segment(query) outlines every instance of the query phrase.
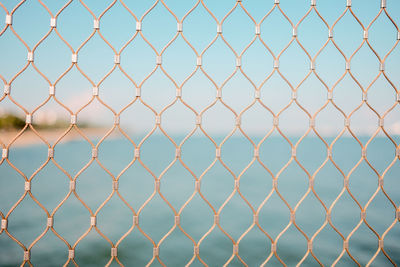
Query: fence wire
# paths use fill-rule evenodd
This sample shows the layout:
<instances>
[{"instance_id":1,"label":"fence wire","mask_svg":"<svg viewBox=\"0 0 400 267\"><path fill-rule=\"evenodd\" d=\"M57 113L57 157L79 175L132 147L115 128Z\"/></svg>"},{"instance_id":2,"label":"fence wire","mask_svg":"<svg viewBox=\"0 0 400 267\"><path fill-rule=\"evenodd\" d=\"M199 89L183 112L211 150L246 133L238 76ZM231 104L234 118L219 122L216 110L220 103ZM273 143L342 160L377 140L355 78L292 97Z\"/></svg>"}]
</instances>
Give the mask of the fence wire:
<instances>
[{"instance_id":1,"label":"fence wire","mask_svg":"<svg viewBox=\"0 0 400 267\"><path fill-rule=\"evenodd\" d=\"M74 0L69 1L54 14L43 1L37 0L49 13L49 30L34 46L29 46L14 28L14 13L27 1L20 1L12 10L8 10L4 4L0 2L1 8L6 12L5 23L0 33L0 38L7 32L11 32L26 48L27 58L26 64L9 80L0 75L4 85L4 93L0 99L0 103L9 100L26 114L25 126L8 142L0 141L2 148L2 157L0 164L7 163L25 179L24 192L10 210L1 210L1 235L6 235L18 244L24 252L20 264L32 266L30 254L32 249L50 230L69 248L65 265L73 264L78 266L75 256L75 248L94 229L109 243L110 251L108 264L116 263L122 266L118 253L119 244L136 228L153 246L153 256L147 265L151 265L155 260L165 266L159 254L167 237L174 231L180 231L193 243L193 255L187 266L191 265L197 258L203 265L208 266L201 256L201 245L214 228L219 228L232 242L232 254L224 265L229 265L236 257L243 265L248 266L240 254L240 242L253 228L257 228L270 240L270 250L265 252L265 259L262 265L269 264L274 257L283 265L287 266L277 252L277 245L282 235L293 225L307 241L307 251L297 265L304 263L311 255L320 265L324 265L314 252L313 242L322 230L330 226L344 242L341 252L334 262L333 267L347 254L356 265L361 265L349 249L349 241L353 235L362 225L366 225L376 237L378 248L367 265L371 265L379 254L383 254L392 265L396 264L384 247L385 236L400 222L400 209L385 191L384 184L385 173L400 159L400 146L393 137L386 131L384 121L387 114L400 104L400 91L385 73L385 62L399 42L400 32L396 22L392 19L385 0L375 1L380 7L379 11L368 25L364 25L353 11L351 0L344 1L342 14L330 25L318 11L318 0L312 0L306 13L295 25L280 5L280 0L271 1L271 8L260 21L256 21L246 7L246 1L237 0L232 7L220 21L203 0L198 0L195 5L180 19L164 0L158 0L140 17L135 14L124 1L118 0L136 23L136 29L132 29L132 37L118 50L102 34L101 19L118 1L114 0L98 17L83 0L78 1L93 17L93 30L89 36L76 50L58 30L57 19ZM9 217L25 198L30 198L38 204L47 215L47 224L45 229L31 244L24 244L8 231ZM30 186L35 183L35 176L51 162L69 178L69 192L54 210L50 211L34 196ZM69 47L71 54L71 62L69 68L54 81L47 77L35 64L35 52L53 31ZM112 178L112 192L97 210L92 210L76 191L76 183L84 171L96 161ZM48 158L30 177L15 166L8 156L15 142L29 129L48 147ZM68 198L76 198L90 213L90 225L86 232L79 237L75 243L69 243L54 227L54 216ZM134 209L119 192L119 179L136 161L154 177L154 191L139 209ZM49 91L47 99L30 112L13 97L12 83L31 65L48 83ZM56 160L57 146L71 130L75 130L92 146L92 155L90 161L75 175L68 172ZM130 229L115 243L97 227L97 216L113 196L117 196L132 211L132 224ZM114 53L114 64L107 74L96 83L79 65L79 53L95 35L101 38ZM133 159L116 177L98 159L99 147L110 135L115 130L119 130L135 147ZM141 211L157 195L171 208L175 217L175 224L158 242L152 239L141 227L140 219ZM70 123L68 129L52 144L32 125L35 114L40 108L52 99L70 114ZM57 97L56 88L59 81L74 68L82 74L93 87L93 93L90 101L74 112ZM163 194L161 185L163 176L175 163L179 163L193 176L194 188L192 195L178 211ZM176 20L177 28L175 36L160 51L142 33L142 22L153 10L157 6L163 6ZM195 70L179 85L163 66L163 54L180 35L196 55ZM154 51L154 68L139 85L120 63L126 47L140 36ZM141 159L141 146L158 128L175 147L175 159L157 176ZM181 156L181 148L196 131L200 131L215 145L215 157L210 166L198 177L188 166ZM115 116L114 124L98 143L94 143L77 124L80 112L96 99ZM197 194L213 210L214 222L211 228L198 240L189 235L180 223L180 215ZM232 192L220 207L213 206L203 193L200 185L203 177L218 161L234 178L234 187ZM234 72L220 86L205 69L201 58L220 38L237 58ZM188 15L202 6L215 21L216 30L214 39L201 51L195 49L185 36L184 24ZM240 178L257 161L272 177L272 189L259 206L252 205L240 191ZM141 85L153 75L159 68L176 87L176 95L174 100L158 112L141 97ZM222 226L219 221L221 211L236 196L240 196L253 212L253 223L238 239L234 239ZM120 117L126 109L139 101L153 112L155 121L152 130L138 143L134 142L126 131L120 126ZM224 144L235 132L239 132L248 139L254 149L254 155L251 161L237 176L225 163L221 157L221 149ZM136 94L126 106L120 110L114 109L99 96L103 83L118 68L131 82ZM254 36L250 43L241 51L235 50L224 36L223 27L224 23L236 9L242 9L254 24ZM179 101L192 111L195 116L194 128L179 144L163 128L162 119L165 111ZM258 87L252 80L242 67L241 58L256 40L260 41L274 59L269 73ZM262 24L273 11L279 11L291 26L293 30L289 43L276 55L261 36ZM290 221L274 239L259 223L259 212L269 200L275 192L290 210ZM292 152L290 159L275 175L259 157L259 148L271 135L275 130L290 144ZM309 182L308 190L295 205L290 205L278 189L279 177L293 161L307 174ZM218 144L203 127L202 115L219 102L235 115L235 128ZM200 111L195 109L186 102L182 86L197 72L202 72L215 87L215 98L212 103ZM254 99L248 106L238 113L225 102L222 92L225 84L239 71L254 86ZM299 84L293 84L280 70L280 59L287 49L297 43L309 58L309 71ZM363 39L356 50L348 57L335 42L334 28L345 14L350 14L363 30ZM257 102L273 116L272 129L265 133L261 141L257 143L242 129L241 116ZM296 150L304 138L312 131L323 142L328 152L323 162L315 172L309 172L296 157ZM310 195L314 195L323 207L325 211L326 218L322 226L312 235L307 235L296 222L296 213L299 206ZM314 56L304 47L298 37L297 28L314 11L326 27L326 41ZM341 76L331 87L320 77L315 63L317 58L328 44L333 44L346 62ZM330 162L343 176L343 185L335 200L329 205L322 200L314 188L314 179L323 167ZM349 187L349 178L357 167L364 161L378 177L376 190L365 205L361 205ZM273 74L278 74L292 90L291 101L277 113L261 100L261 87L268 82ZM360 214L359 222L347 236L341 232L332 221L331 213L337 202L347 192L358 207ZM368 35L369 29L380 16L386 16L397 30L397 39L393 47L384 55L380 55L370 43ZM378 74L368 86L363 86L352 73L351 61L364 44L372 51L380 63ZM338 139L348 132L360 144L362 152L358 161L349 172L343 171L332 157L332 149ZM309 128L297 142L292 142L280 128L279 120L281 113L296 104L309 118ZM381 191L393 207L394 216L393 223L380 235L367 221L368 206ZM396 154L391 163L382 173L376 170L368 159L367 147L379 133L383 133L394 145ZM298 89L313 74L325 87L327 96L324 104L313 114L298 102ZM330 104L344 117L344 125L340 133L332 142L328 142L316 128L316 116ZM362 98L356 108L349 113L344 112L335 102L334 92L336 87L348 74L362 91ZM382 76L395 91L397 97L390 108L381 115L370 105L367 97L369 88ZM378 118L375 132L364 145L359 138L352 130L351 118L355 111L366 105Z\"/></svg>"}]
</instances>

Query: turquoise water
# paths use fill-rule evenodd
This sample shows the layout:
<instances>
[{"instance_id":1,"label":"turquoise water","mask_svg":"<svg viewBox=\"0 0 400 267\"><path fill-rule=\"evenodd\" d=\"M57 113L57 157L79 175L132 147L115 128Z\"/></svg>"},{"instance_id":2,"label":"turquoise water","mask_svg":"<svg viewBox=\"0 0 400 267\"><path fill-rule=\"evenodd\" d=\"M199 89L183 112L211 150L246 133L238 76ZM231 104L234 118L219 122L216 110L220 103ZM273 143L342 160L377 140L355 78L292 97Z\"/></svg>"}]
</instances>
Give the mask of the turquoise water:
<instances>
[{"instance_id":1,"label":"turquoise water","mask_svg":"<svg viewBox=\"0 0 400 267\"><path fill-rule=\"evenodd\" d=\"M27 247L46 229L46 213L28 195L9 216L8 231ZM400 161L395 159L395 147L386 138L375 138L368 147L367 158L370 163L379 173L383 173L394 160L393 166L386 170L384 188L397 207L400 201ZM43 170L36 174L32 182L32 194L51 212L69 193L69 178L51 162ZM72 194L54 214L54 230L72 244L90 228L90 213ZM94 212L112 192L111 176L95 161L77 177L76 192ZM154 189L154 178L137 161L120 176L119 194L137 211L151 195ZM97 215L97 228L114 243L129 230L132 224L132 212L123 202L116 193ZM156 243L174 226L174 212L157 193L145 207L140 210L139 225ZM160 188L163 195L178 212L193 193L195 184L193 176L178 161L162 176ZM218 160L202 178L201 192L217 211L234 189L234 178ZM197 242L213 225L213 211L197 193L191 201L181 212L181 227ZM254 209L258 208L272 188L272 177L256 160L251 167L240 176L240 191ZM220 213L220 225L235 241L252 225L253 212L237 192ZM118 259L127 266L144 266L152 259L153 245L136 227L118 246ZM68 248L53 232L49 231L32 248L31 258L33 266L60 266L66 262L68 255ZM215 147L207 138L193 136L182 147L182 160L198 178L215 159ZM175 159L175 149L164 136L151 136L143 145L141 151L142 162L158 176ZM93 229L77 246L75 254L76 262L81 266L102 266L110 260L110 244ZM160 245L160 259L168 266L184 266L193 257L193 243L177 227ZM98 158L100 163L116 176L129 164L133 157L133 146L123 138L103 142L99 148ZM259 225L274 239L290 222L290 211L275 191L259 212ZM55 150L55 161L74 177L91 159L91 148L86 141L75 141L58 145ZM309 184L307 175L294 160L278 177L278 190L292 208L306 192ZM232 241L216 226L200 245L200 257L210 266L221 266L232 256ZM239 255L250 266L258 266L269 256L271 246L269 238L254 226L239 243ZM232 137L221 148L221 160L238 176L253 159L253 146L243 137ZM4 161L0 166L0 211L5 215L24 192L24 180ZM326 214L323 207L311 191L296 211L296 222L307 236L312 236L324 223ZM315 191L328 208L336 198L343 187L343 176L329 161L315 177ZM277 246L277 254L288 266L293 266L305 255L307 248L306 239L292 224L279 239ZM363 207L378 188L378 176L364 161L350 175L349 187L355 197ZM395 208L380 190L367 209L366 218L369 225L380 235L395 221ZM346 191L332 210L332 223L346 237L360 221L360 209ZM331 265L341 252L343 245L342 239L328 223L315 239L313 247L314 254L325 265ZM260 148L260 159L274 175L290 160L291 148L283 138L271 137ZM11 162L29 177L47 159L47 147L40 145L11 149L9 157ZM377 236L363 223L349 240L349 251L362 265L366 264L378 248ZM312 175L327 157L325 145L317 138L305 138L298 147L297 159ZM347 174L361 158L360 146L352 138L342 137L335 145L332 152L335 163ZM24 251L3 232L0 236L0 266L20 266ZM400 264L400 224L398 221L386 235L384 241L385 250L395 263ZM391 266L389 262L381 252L374 262L376 266ZM337 266L355 266L349 256L345 254ZM309 255L304 266L317 266L317 262ZM280 266L278 260L274 256L269 262L271 266ZM234 258L230 266L242 266L238 259ZM202 266L197 258L192 266ZM361 138L361 142L366 142L368 138ZM183 137L175 137L178 142ZM160 264L154 260L155 267Z\"/></svg>"}]
</instances>

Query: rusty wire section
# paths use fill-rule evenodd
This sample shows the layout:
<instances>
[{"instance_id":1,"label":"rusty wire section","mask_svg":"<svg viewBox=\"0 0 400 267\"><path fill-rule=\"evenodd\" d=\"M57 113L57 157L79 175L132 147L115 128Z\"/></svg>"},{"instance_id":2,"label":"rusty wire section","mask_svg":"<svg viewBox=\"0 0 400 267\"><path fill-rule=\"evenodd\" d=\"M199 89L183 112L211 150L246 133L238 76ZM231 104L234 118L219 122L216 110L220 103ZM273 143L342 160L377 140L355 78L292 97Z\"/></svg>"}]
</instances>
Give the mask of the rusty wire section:
<instances>
[{"instance_id":1,"label":"rusty wire section","mask_svg":"<svg viewBox=\"0 0 400 267\"><path fill-rule=\"evenodd\" d=\"M386 115L400 103L400 92L385 73L385 60L398 44L400 37L399 28L388 13L385 0L377 1L381 8L369 25L363 25L353 12L351 0L347 0L342 13L331 26L318 12L317 0L312 0L308 11L295 25L281 8L278 0L271 3L271 8L260 21L256 21L246 9L241 0L237 0L232 9L219 21L202 0L198 1L182 18L178 18L163 0L158 0L140 17L136 16L123 1L119 0L136 22L136 30L132 29L132 37L118 52L101 33L101 18L118 0L114 0L97 18L83 0L78 0L93 16L93 30L89 37L75 50L57 30L57 18L72 1L68 1L55 15L42 1L38 0L47 11L50 19L49 30L35 46L31 47L20 37L13 27L13 14L25 1L19 2L13 10L8 10L0 1L0 5L6 12L5 24L0 33L0 37L7 31L11 31L26 48L28 57L25 66L9 80L0 76L4 84L4 92L0 102L7 98L26 113L26 125L8 144L1 141L2 151L1 164L7 161L25 180L24 193L9 211L0 211L2 221L0 234L7 235L24 250L22 265L30 264L30 250L50 230L68 246L68 258L65 263L77 265L75 261L75 247L94 229L110 244L110 258L107 266L114 261L122 266L118 256L118 246L136 227L153 245L153 256L148 265L156 261L165 266L159 256L159 252L165 239L174 231L181 231L193 242L193 256L188 265L198 259L202 264L207 265L201 258L201 244L216 226L232 241L232 255L224 265L228 265L236 256L247 267L246 262L241 258L239 250L241 240L253 228L259 228L270 241L271 249L265 252L264 266L274 257L286 265L277 253L277 243L290 226L294 225L307 241L307 251L299 263L303 262L311 255L318 263L323 264L313 252L313 242L317 235L326 227L331 227L343 239L343 249L333 264L337 264L346 253L357 265L361 265L349 250L349 240L363 223L374 233L379 244L378 248L368 264L373 263L378 254L383 253L392 264L396 265L385 250L384 243L385 236L399 221L400 209L388 195L383 186L385 174L400 158L400 147L385 130L384 121ZM30 244L23 244L7 230L9 216L24 198L32 198L47 214L47 228ZM31 183L35 183L35 175L51 161L70 179L69 192L53 211L48 211L37 199L31 191ZM47 161L29 177L16 167L8 158L9 149L29 127L48 147ZM76 197L90 211L90 228L74 243L68 243L53 227L53 216L69 197ZM35 51L53 30L71 51L71 66L53 82L36 67L34 57ZM80 197L75 190L75 184L81 173L96 161L113 178L112 192L97 210L92 210ZM118 193L118 179L136 160L154 177L154 192L137 211ZM115 52L114 66L97 84L79 67L79 53L88 41L97 34ZM54 158L57 145L73 128L92 146L92 160L74 176L61 167ZM49 84L49 94L47 99L30 113L23 106L13 99L12 88L13 81L27 69L30 64ZM99 146L116 128L135 146L134 157L127 167L115 177L101 163L97 157ZM96 216L113 195L117 195L132 212L132 227L114 244L96 225ZM157 193L175 213L175 224L159 242L155 242L141 227L139 218L141 211ZM52 99L71 114L70 127L51 145L32 125L32 119L36 111ZM180 162L194 177L194 190L192 195L180 209L176 210L163 195L160 185L163 175L175 162ZM119 63L125 48L140 35L155 52L155 68L138 84L127 74ZM93 95L91 100L74 113L58 99L55 90L58 82L74 67L93 85ZM177 30L175 35L162 50L157 50L142 33L142 21L158 4L163 6L176 18ZM158 129L174 144L176 151L175 158L158 177L141 161L140 154L141 145ZM96 145L88 138L76 124L80 111L90 104L95 98L115 115L114 125ZM179 85L163 67L162 58L164 52L175 40L180 35L197 56L195 70ZM197 131L203 132L215 146L215 158L211 165L199 176L195 175L181 158L181 146ZM213 206L202 193L200 185L202 178L218 160L234 177L234 190L219 209ZM202 56L219 38L228 46L236 56L236 69L219 87L202 66ZM215 37L204 50L198 52L185 37L183 24L187 16L201 5L214 18L216 25ZM257 160L271 174L273 187L259 207L252 206L241 193L239 182L243 173ZM214 212L214 225L198 240L193 239L180 224L180 214L197 193ZM236 241L219 224L219 214L236 193L251 207L253 214L253 223ZM119 111L113 109L99 98L99 91L105 79L117 68L129 79L136 90L136 95L129 104ZM138 143L134 142L119 124L119 117L123 111L137 101L141 102L154 112L155 121L154 128ZM158 113L141 98L141 85L152 76L158 68L172 81L176 88L176 98ZM221 159L221 146L238 130L253 144L254 156L249 165L241 171L239 175L235 175ZM194 112L196 116L195 127L180 143L176 143L163 129L161 121L164 111L179 101ZM223 36L223 23L235 9L242 9L254 23L255 30L253 40L241 51L235 51ZM258 38L273 57L274 61L269 74L259 87L248 77L241 66L241 57ZM274 10L278 10L292 26L293 30L292 38L283 50L275 55L260 35L260 25ZM216 143L202 127L202 115L218 102L223 103L236 117L236 126L221 143ZM275 191L290 210L290 221L274 240L258 222L258 213ZM273 174L259 158L259 146L276 130L289 143L292 149L291 158L277 174ZM307 191L295 206L291 206L280 193L277 186L280 174L294 161L308 174L309 186ZM181 90L183 86L196 72L203 72L215 86L216 97L212 103L201 111L196 110L186 103ZM327 40L313 58L297 39L297 27L314 10L326 26ZM254 87L254 101L238 113L225 103L222 96L222 88L237 72L241 72ZM294 85L280 72L279 61L282 54L296 41L309 58L310 68L307 74L299 84ZM350 57L346 56L335 42L334 31L335 26L346 13L350 13L364 30L363 41ZM258 102L274 117L272 129L256 144L241 128L241 115ZM296 158L296 147L312 130L326 146L328 153L322 165L313 173L308 172ZM325 223L310 237L296 224L296 212L300 204L310 194L314 194L326 211ZM325 204L314 189L314 177L330 160L343 177L343 185L342 190L330 206ZM278 73L292 89L292 98L289 104L276 114L266 105L260 99L262 85L266 83L274 73ZM364 160L379 178L375 193L363 207L354 196L348 187L351 174ZM330 87L319 77L315 62L317 58L330 41L344 58L346 63L341 77ZM349 235L343 235L331 221L331 212L336 203L346 191L360 209L360 221ZM351 60L365 42L380 62L379 73L368 86L363 87L352 74ZM386 55L379 55L371 45L368 39L368 30L379 16L386 16L393 24L397 30L397 42ZM379 191L385 195L395 210L395 219L382 235L378 234L366 220L367 208ZM309 129L296 143L292 143L279 128L279 115L288 108L295 104L309 116ZM343 172L332 158L332 148L336 141L347 132L360 144L362 151L359 161L348 173ZM366 151L368 145L380 131L396 146L396 155L386 170L380 173L369 163ZM311 75L315 75L326 89L327 97L325 104L312 115L297 100L297 89ZM344 116L344 127L333 142L329 143L319 134L315 127L315 117L330 103ZM335 87L348 73L363 92L361 102L353 111L347 114L335 104L334 93ZM368 90L380 76L384 77L396 92L397 99L382 116L369 105L367 97ZM352 130L350 120L353 113L365 104L379 117L375 132L364 146Z\"/></svg>"}]
</instances>

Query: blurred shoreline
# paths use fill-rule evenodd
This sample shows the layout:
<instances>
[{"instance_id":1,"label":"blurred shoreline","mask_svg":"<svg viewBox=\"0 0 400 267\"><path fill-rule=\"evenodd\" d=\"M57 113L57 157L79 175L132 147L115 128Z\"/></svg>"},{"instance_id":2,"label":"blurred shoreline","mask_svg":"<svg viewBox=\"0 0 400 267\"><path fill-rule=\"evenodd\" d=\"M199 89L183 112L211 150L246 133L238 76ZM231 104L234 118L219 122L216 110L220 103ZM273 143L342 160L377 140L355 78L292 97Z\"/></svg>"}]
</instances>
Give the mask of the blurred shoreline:
<instances>
[{"instance_id":1,"label":"blurred shoreline","mask_svg":"<svg viewBox=\"0 0 400 267\"><path fill-rule=\"evenodd\" d=\"M36 133L29 129L26 129L14 142L11 146L14 147L25 147L40 144L45 144L45 142L36 135ZM52 145L65 133L66 129L40 129L36 131L51 145ZM111 128L87 127L89 128L80 128L80 129L86 137L92 140L98 140L105 136ZM0 146L6 146L19 134L20 130L0 130ZM72 128L58 143L62 143L79 140L84 140L84 138L79 132ZM106 139L116 138L117 134L114 130Z\"/></svg>"},{"instance_id":2,"label":"blurred shoreline","mask_svg":"<svg viewBox=\"0 0 400 267\"><path fill-rule=\"evenodd\" d=\"M38 133L52 146L62 135L62 139L57 143L64 143L81 140L85 140L80 133L73 128L68 133L63 136L67 129L61 128L56 128L40 129L35 128ZM28 128L13 142L12 147L27 147L36 145L45 144L45 142L41 139L29 128ZM94 143L96 143L108 133L113 127L80 127L78 126L81 132ZM18 135L21 130L9 129L0 129L0 146L5 147ZM118 129L114 129L106 138L108 140L114 140L122 137L121 133ZM286 135L294 143L303 135ZM364 143L369 140L372 136L360 135L357 137ZM321 136L329 143L331 142L337 137L333 136ZM281 135L273 134L267 139L274 140L277 138L283 138ZM213 139L224 139L226 135L213 135ZM344 134L341 139L353 139L355 138L348 134ZM180 137L180 140L184 138L186 134L173 134L172 137ZM250 136L259 140L264 137L261 135L250 135ZM379 133L374 139L387 138L387 137ZM191 138L202 138L202 136L194 134ZM392 137L398 141L399 135L393 135ZM132 137L132 131L124 131L129 135ZM305 139L313 138L319 138L314 136L309 136ZM144 136L147 134L142 133L138 134ZM157 133L153 133L153 136L157 136Z\"/></svg>"}]
</instances>

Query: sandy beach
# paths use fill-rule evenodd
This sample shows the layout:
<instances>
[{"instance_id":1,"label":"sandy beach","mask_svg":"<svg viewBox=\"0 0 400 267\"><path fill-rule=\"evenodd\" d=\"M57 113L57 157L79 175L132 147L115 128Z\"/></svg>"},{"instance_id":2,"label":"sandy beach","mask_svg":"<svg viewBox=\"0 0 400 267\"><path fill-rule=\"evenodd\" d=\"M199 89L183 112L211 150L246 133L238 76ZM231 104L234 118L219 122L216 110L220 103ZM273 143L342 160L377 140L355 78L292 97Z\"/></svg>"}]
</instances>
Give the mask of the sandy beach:
<instances>
[{"instance_id":1,"label":"sandy beach","mask_svg":"<svg viewBox=\"0 0 400 267\"><path fill-rule=\"evenodd\" d=\"M16 147L29 146L31 145L44 144L43 140L38 137L35 132L30 129L26 129L14 142L11 146ZM66 129L44 129L38 130L39 134L51 145L53 144L65 133ZM105 136L110 129L111 128L79 128L89 139L93 140L98 140ZM0 130L0 146L7 146L20 132L16 130ZM83 140L84 138L75 129L71 129L58 143L63 143L76 140ZM116 138L118 132L114 130L106 139Z\"/></svg>"}]
</instances>

